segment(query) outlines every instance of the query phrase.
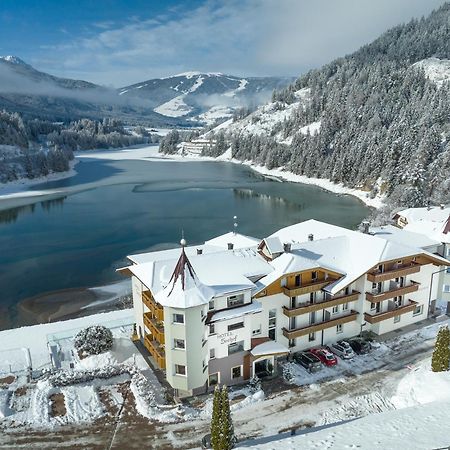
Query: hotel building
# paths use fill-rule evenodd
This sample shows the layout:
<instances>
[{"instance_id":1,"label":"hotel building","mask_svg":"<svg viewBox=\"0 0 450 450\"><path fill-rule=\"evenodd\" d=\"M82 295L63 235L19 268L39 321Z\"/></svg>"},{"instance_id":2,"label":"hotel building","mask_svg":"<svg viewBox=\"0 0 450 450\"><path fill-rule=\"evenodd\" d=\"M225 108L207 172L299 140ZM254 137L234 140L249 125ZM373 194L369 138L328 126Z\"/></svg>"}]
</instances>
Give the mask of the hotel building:
<instances>
[{"instance_id":1,"label":"hotel building","mask_svg":"<svg viewBox=\"0 0 450 450\"><path fill-rule=\"evenodd\" d=\"M290 353L352 337L366 330L379 335L427 318L430 298L436 298L437 285L430 286L431 275L445 260L426 249L312 220L308 220L282 229L262 240L231 232L195 246L187 246L182 241L182 248L128 256L131 265L119 270L132 278L133 300L138 335L156 365L163 371L177 398L206 392L217 383L230 385L242 382L250 377L270 375L276 367L277 359Z\"/></svg>"}]
</instances>

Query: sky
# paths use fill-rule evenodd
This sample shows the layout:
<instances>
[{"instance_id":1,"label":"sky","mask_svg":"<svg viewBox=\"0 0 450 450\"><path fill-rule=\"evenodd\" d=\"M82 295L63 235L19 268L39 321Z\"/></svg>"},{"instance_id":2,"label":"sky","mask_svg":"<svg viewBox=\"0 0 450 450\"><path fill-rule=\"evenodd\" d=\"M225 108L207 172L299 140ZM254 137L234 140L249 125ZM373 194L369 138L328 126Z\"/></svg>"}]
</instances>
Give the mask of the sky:
<instances>
[{"instance_id":1,"label":"sky","mask_svg":"<svg viewBox=\"0 0 450 450\"><path fill-rule=\"evenodd\" d=\"M0 55L16 55L39 70L59 76L81 79L108 86L119 87L146 80L193 70L247 76L296 76L355 50L374 39L392 26L426 14L443 4L443 0L194 0L0 0Z\"/></svg>"}]
</instances>

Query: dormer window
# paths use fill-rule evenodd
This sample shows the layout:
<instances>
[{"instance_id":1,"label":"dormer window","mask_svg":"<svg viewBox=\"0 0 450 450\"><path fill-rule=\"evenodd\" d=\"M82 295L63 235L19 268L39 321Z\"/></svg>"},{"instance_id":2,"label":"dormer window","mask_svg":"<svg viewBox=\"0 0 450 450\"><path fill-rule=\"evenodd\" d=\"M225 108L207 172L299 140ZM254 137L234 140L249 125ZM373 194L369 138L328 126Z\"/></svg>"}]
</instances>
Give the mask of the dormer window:
<instances>
[{"instance_id":1,"label":"dormer window","mask_svg":"<svg viewBox=\"0 0 450 450\"><path fill-rule=\"evenodd\" d=\"M239 306L244 304L244 295L242 294L237 294L239 295L235 295L228 297L227 301L227 305L229 308Z\"/></svg>"},{"instance_id":2,"label":"dormer window","mask_svg":"<svg viewBox=\"0 0 450 450\"><path fill-rule=\"evenodd\" d=\"M210 300L209 303L209 308L210 312L212 310L214 310L214 305L215 307L214 302L214 300Z\"/></svg>"}]
</instances>

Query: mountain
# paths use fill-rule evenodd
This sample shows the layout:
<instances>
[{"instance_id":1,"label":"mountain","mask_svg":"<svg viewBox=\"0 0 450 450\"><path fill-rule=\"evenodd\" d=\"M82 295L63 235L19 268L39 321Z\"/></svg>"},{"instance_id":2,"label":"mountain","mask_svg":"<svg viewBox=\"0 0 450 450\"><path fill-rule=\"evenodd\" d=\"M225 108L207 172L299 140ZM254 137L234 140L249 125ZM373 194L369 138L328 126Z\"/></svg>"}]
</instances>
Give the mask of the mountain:
<instances>
[{"instance_id":1,"label":"mountain","mask_svg":"<svg viewBox=\"0 0 450 450\"><path fill-rule=\"evenodd\" d=\"M167 117L180 118L209 125L218 120L229 119L238 108L253 108L269 100L274 90L287 86L295 78L267 77L249 77L245 78L217 73L186 72L166 78L152 79L119 89L119 96L142 99L149 103L155 112Z\"/></svg>"},{"instance_id":2,"label":"mountain","mask_svg":"<svg viewBox=\"0 0 450 450\"><path fill-rule=\"evenodd\" d=\"M365 191L370 197L383 196L391 209L398 205L415 207L425 205L430 201L438 204L450 202L450 53L450 4L446 3L428 17L395 27L352 54L338 59L299 78L286 88L274 92L272 101L240 120L231 120L211 131L210 136L216 136L216 145L204 151L215 157L231 147L231 156L241 160L249 160L269 168L281 167L296 174L326 179Z\"/></svg>"},{"instance_id":3,"label":"mountain","mask_svg":"<svg viewBox=\"0 0 450 450\"><path fill-rule=\"evenodd\" d=\"M106 117L112 117L131 122L137 121L148 123L154 126L172 126L178 124L175 120L158 114L145 102L137 98L127 98L119 96L116 90L104 87L85 81L57 77L37 70L16 56L5 56L0 58L0 110L4 109L11 112L18 112L28 118L36 118L58 121L69 121L82 118L99 119Z\"/></svg>"}]
</instances>

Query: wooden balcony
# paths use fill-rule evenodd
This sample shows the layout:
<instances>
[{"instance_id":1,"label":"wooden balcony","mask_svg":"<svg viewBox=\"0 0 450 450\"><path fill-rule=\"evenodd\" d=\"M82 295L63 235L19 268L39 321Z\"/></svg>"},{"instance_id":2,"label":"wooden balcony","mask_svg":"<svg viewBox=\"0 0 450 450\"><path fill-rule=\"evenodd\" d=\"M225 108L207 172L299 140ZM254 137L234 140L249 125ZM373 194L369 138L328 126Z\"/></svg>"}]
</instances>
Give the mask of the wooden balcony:
<instances>
[{"instance_id":1,"label":"wooden balcony","mask_svg":"<svg viewBox=\"0 0 450 450\"><path fill-rule=\"evenodd\" d=\"M331 328L340 324L343 324L355 321L359 313L356 311L352 310L349 314L330 319L326 321L317 323L305 327L289 330L283 327L283 335L289 339L293 339L329 328Z\"/></svg>"},{"instance_id":2,"label":"wooden balcony","mask_svg":"<svg viewBox=\"0 0 450 450\"><path fill-rule=\"evenodd\" d=\"M352 293L350 294L332 298L315 303L305 303L294 308L290 308L283 306L283 310L284 314L288 317L292 317L316 311L351 302L358 300L360 292L356 291L352 291Z\"/></svg>"},{"instance_id":3,"label":"wooden balcony","mask_svg":"<svg viewBox=\"0 0 450 450\"><path fill-rule=\"evenodd\" d=\"M394 288L384 292L378 294L376 293L372 293L366 292L366 300L372 303L377 303L385 300L390 298L415 292L418 290L420 283L412 281L405 286L401 287Z\"/></svg>"},{"instance_id":4,"label":"wooden balcony","mask_svg":"<svg viewBox=\"0 0 450 450\"><path fill-rule=\"evenodd\" d=\"M145 327L149 330L155 340L159 342L160 344L164 344L165 343L164 332L164 327L157 319L152 317L151 312L149 313L145 313L143 318Z\"/></svg>"},{"instance_id":5,"label":"wooden balcony","mask_svg":"<svg viewBox=\"0 0 450 450\"><path fill-rule=\"evenodd\" d=\"M418 303L414 301L409 300L407 304L381 313L373 314L365 313L364 316L365 320L370 323L373 324L392 318L396 316L404 314L413 311L416 307Z\"/></svg>"},{"instance_id":6,"label":"wooden balcony","mask_svg":"<svg viewBox=\"0 0 450 450\"><path fill-rule=\"evenodd\" d=\"M321 280L295 287L283 287L283 291L286 296L292 297L310 293L321 290L321 289L335 280L332 279L325 280Z\"/></svg>"},{"instance_id":7,"label":"wooden balcony","mask_svg":"<svg viewBox=\"0 0 450 450\"><path fill-rule=\"evenodd\" d=\"M155 318L160 321L164 321L164 312L163 307L154 300L152 294L148 291L143 291L142 294L142 300L143 302L152 313Z\"/></svg>"},{"instance_id":8,"label":"wooden balcony","mask_svg":"<svg viewBox=\"0 0 450 450\"><path fill-rule=\"evenodd\" d=\"M161 369L165 369L166 365L165 360L165 351L163 346L156 341L151 338L153 337L149 335L145 335L144 344L147 349L155 361Z\"/></svg>"},{"instance_id":9,"label":"wooden balcony","mask_svg":"<svg viewBox=\"0 0 450 450\"><path fill-rule=\"evenodd\" d=\"M389 270L385 270L384 272L374 271L367 273L367 279L372 282L376 283L381 282L400 277L420 272L421 264L414 262L409 263L411 264L405 264Z\"/></svg>"}]
</instances>

